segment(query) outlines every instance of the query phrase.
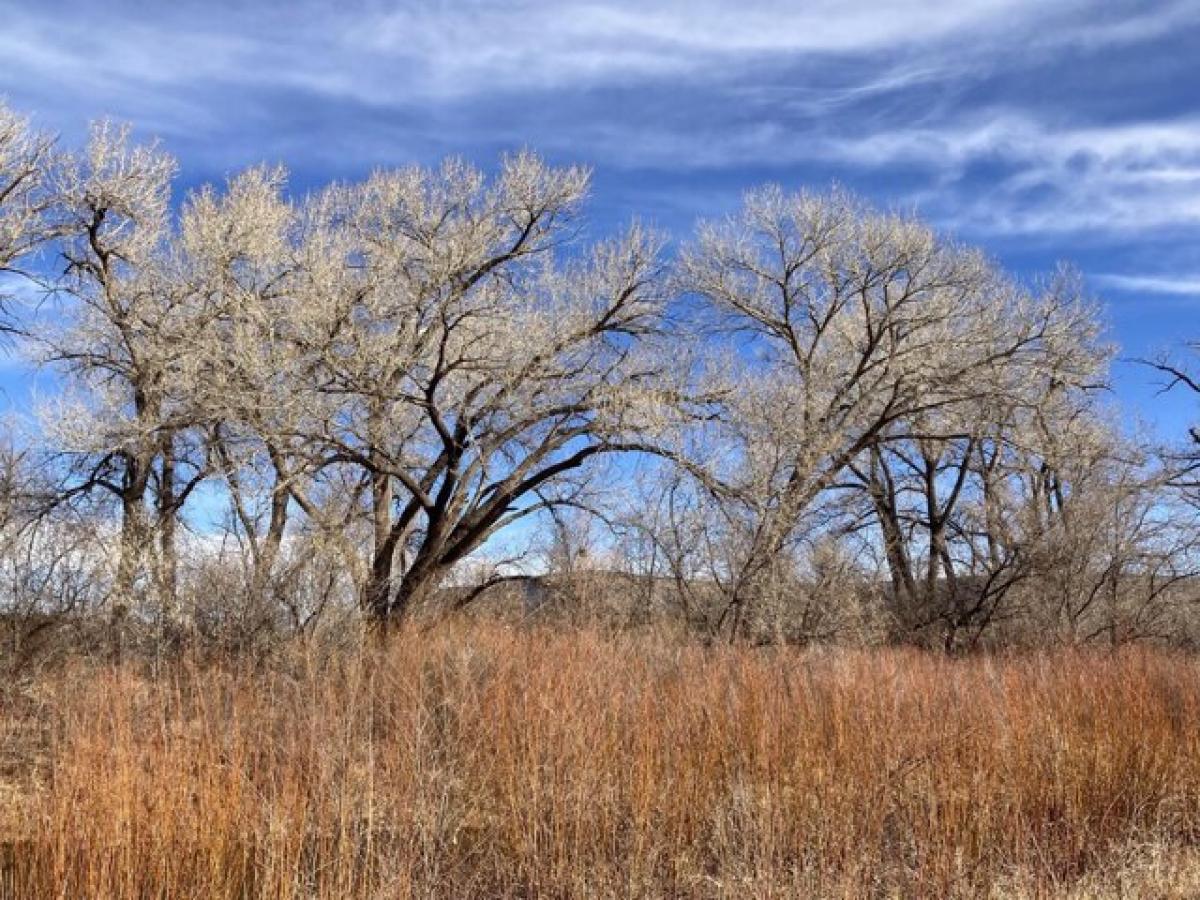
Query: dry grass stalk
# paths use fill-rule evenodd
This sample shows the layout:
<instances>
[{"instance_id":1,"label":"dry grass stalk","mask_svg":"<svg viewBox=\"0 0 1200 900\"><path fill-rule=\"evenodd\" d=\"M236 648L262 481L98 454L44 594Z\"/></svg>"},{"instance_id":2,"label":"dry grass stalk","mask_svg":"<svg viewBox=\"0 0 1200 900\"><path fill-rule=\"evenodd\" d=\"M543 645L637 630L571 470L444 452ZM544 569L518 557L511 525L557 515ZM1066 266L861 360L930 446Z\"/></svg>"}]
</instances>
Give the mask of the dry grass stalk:
<instances>
[{"instance_id":1,"label":"dry grass stalk","mask_svg":"<svg viewBox=\"0 0 1200 900\"><path fill-rule=\"evenodd\" d=\"M1 863L6 896L136 898L628 897L1098 895L1168 895L1198 881L1193 846L1200 807L1200 667L1191 659L1134 649L1111 655L1068 653L955 661L915 652L711 649L642 637L462 624L400 634L386 651L320 661L298 650L267 671L183 664L155 678L129 667L76 666L43 675L28 694L5 699L3 792L9 830Z\"/></svg>"}]
</instances>

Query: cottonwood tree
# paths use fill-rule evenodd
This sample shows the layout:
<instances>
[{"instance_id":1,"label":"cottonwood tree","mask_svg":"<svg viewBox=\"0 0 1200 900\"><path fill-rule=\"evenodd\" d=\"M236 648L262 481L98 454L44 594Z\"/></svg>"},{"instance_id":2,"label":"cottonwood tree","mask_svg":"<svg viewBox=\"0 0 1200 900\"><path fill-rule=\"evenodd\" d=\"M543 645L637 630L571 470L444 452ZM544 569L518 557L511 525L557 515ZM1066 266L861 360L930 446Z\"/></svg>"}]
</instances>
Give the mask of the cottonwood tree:
<instances>
[{"instance_id":1,"label":"cottonwood tree","mask_svg":"<svg viewBox=\"0 0 1200 900\"><path fill-rule=\"evenodd\" d=\"M1029 582L1027 603L1041 642L1050 637L1068 643L1102 641L1115 645L1132 640L1181 636L1186 632L1187 607L1194 602L1194 581L1200 569L1198 534L1195 518L1176 502L1167 488L1174 473L1154 463L1147 449L1110 428L1055 463L1053 484L1048 492L1030 492L1031 504L1026 521L1034 521L1040 533L1033 547L1033 576Z\"/></svg>"},{"instance_id":2,"label":"cottonwood tree","mask_svg":"<svg viewBox=\"0 0 1200 900\"><path fill-rule=\"evenodd\" d=\"M1008 541L1023 546L1031 576L1022 588L1026 616L1038 642L1054 639L1071 643L1101 640L1111 643L1184 634L1188 602L1194 602L1194 581L1200 565L1197 522L1171 487L1179 472L1141 437L1124 433L1108 411L1064 404L1029 423L1034 436L1028 446L1013 454L1001 504L1008 509L1003 530Z\"/></svg>"},{"instance_id":3,"label":"cottonwood tree","mask_svg":"<svg viewBox=\"0 0 1200 900\"><path fill-rule=\"evenodd\" d=\"M305 438L313 421L323 421L313 380L313 360L299 351L307 304L320 303L320 296L309 289L316 283L332 290L344 262L304 228L304 211L284 198L285 172L261 167L236 175L222 192L208 186L190 196L181 214L179 242L193 286L208 313L195 335L195 357L202 375L192 381L194 406L199 411L213 472L223 483L230 533L242 551L245 574L242 590L255 608L288 600L281 595L290 573L306 559L303 554L285 553L285 540L326 543L341 551L343 566L353 571L358 558L350 539L352 502L326 502L318 482L324 469L319 451ZM291 527L298 515L304 516L300 529Z\"/></svg>"},{"instance_id":4,"label":"cottonwood tree","mask_svg":"<svg viewBox=\"0 0 1200 900\"><path fill-rule=\"evenodd\" d=\"M494 178L460 162L390 171L290 200L282 170L257 168L189 196L176 216L169 200L175 161L153 147L131 145L124 130L99 125L82 155L58 155L52 140L0 109L0 271L36 276L38 250L49 242L61 253L62 277L49 283L62 305L30 331L41 357L64 377L65 391L47 407L46 433L63 465L58 499L92 510L104 497L115 511L120 541L111 596L125 604L154 590L166 618L178 612L182 511L207 479L216 487L204 514L228 525L246 594L265 614L244 617L248 631L303 594L289 614L300 630L342 590L379 623L400 617L506 526L586 505L595 464L620 453L645 450L675 463L633 534L648 557L647 605L660 572L675 582L688 620L735 636L766 627L765 599L863 572L840 541L851 512L882 555L896 605L919 611L952 648L976 639L1003 612L1019 581L1070 575L1054 593L1064 631L1083 635L1097 619L1097 597L1148 584L1157 610L1163 580L1182 571L1178 531L1162 528L1162 488L1189 478L1186 463L1166 473L1126 460L1086 397L1103 380L1107 354L1077 280L1064 276L1034 290L1018 285L978 252L942 239L914 219L877 212L845 194L789 196L772 187L750 194L740 214L708 226L682 255L676 282L665 277L660 238L639 227L592 246L579 237L588 174L522 154L504 160ZM1108 636L1153 630L1126 602ZM219 555L193 565L207 584L227 583ZM670 327L663 308L677 287L687 292ZM1177 384L1196 385L1184 368L1163 366ZM823 632L827 620L804 615L801 630ZM709 359L692 369L688 351L699 347Z\"/></svg>"},{"instance_id":5,"label":"cottonwood tree","mask_svg":"<svg viewBox=\"0 0 1200 900\"><path fill-rule=\"evenodd\" d=\"M1040 537L1050 526L1064 489L1062 459L1079 450L1103 424L1094 389L1102 386L1109 352L1098 340L1098 322L1073 299L1079 291L1072 280L1059 278L1040 299L1044 307L1059 309L1056 340L1047 341L1040 356L1014 366L1015 378L1000 392L900 420L849 466L844 486L861 490L870 510L868 520L878 531L890 577L892 606L903 631L919 633L936 627L945 649L979 641L993 622L1014 612L1007 603L1015 587L1029 576ZM1077 437L1068 450L1067 434Z\"/></svg>"},{"instance_id":6,"label":"cottonwood tree","mask_svg":"<svg viewBox=\"0 0 1200 900\"><path fill-rule=\"evenodd\" d=\"M663 306L658 238L640 227L588 249L571 244L588 179L583 169L552 169L530 154L506 158L494 180L462 163L377 173L364 183L334 187L312 200L305 214L307 247L286 342L297 358L283 369L296 375L295 393L310 404L302 425L284 425L280 434L320 450L322 467L356 472L367 485L371 538L361 603L375 621L399 617L496 531L564 501L558 488L596 456L643 447L667 396L668 355L647 351Z\"/></svg>"},{"instance_id":7,"label":"cottonwood tree","mask_svg":"<svg viewBox=\"0 0 1200 900\"><path fill-rule=\"evenodd\" d=\"M114 498L119 508L119 549L113 593L119 604L128 604L141 593L143 576L149 574L159 593L163 616L173 617L177 575L176 528L182 506L205 475L202 449L192 430L196 420L195 334L206 317L181 259L172 244L170 189L176 162L154 146L132 146L127 130L105 123L95 126L85 153L65 157L56 177L54 211L65 271L55 288L61 304L58 317L41 325L35 337L42 361L53 366L65 379L63 394L44 408L45 427L69 465L61 497L68 500L104 493ZM157 550L155 563L146 569L151 550Z\"/></svg>"},{"instance_id":8,"label":"cottonwood tree","mask_svg":"<svg viewBox=\"0 0 1200 900\"><path fill-rule=\"evenodd\" d=\"M705 224L681 263L685 287L710 305L712 331L728 338L743 384L732 396L725 439L738 448L726 469L708 479L740 519L739 561L728 575L735 633L744 608L777 576L781 556L805 516L857 458L888 441L898 425L946 415L963 405L1008 396L1039 366L1070 382L1087 380L1094 367L1091 358L1069 353L1087 306L1061 289L1037 296L1023 290L976 251L947 242L915 219L876 212L845 193L786 195L776 187L749 193L742 212L722 222Z\"/></svg>"}]
</instances>

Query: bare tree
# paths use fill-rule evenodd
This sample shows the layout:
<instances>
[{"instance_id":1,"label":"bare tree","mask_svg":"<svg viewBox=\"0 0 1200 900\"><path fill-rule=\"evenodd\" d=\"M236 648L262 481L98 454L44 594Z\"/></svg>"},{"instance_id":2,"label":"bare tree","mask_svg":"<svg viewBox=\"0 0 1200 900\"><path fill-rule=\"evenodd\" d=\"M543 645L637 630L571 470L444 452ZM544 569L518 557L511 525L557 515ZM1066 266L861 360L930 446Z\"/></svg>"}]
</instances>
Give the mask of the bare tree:
<instances>
[{"instance_id":1,"label":"bare tree","mask_svg":"<svg viewBox=\"0 0 1200 900\"><path fill-rule=\"evenodd\" d=\"M372 538L361 603L377 622L400 615L497 530L562 502L558 487L595 456L640 447L661 403L664 356L647 353L643 345L656 329L662 303L658 238L643 229L564 258L588 179L581 169L553 170L526 153L506 160L494 182L461 163L377 174L363 184L333 188L313 201L305 213L305 260L287 342L295 355L293 393L311 401L303 422L281 427L280 439L297 439L308 449L320 448L322 468L349 468L367 487Z\"/></svg>"},{"instance_id":2,"label":"bare tree","mask_svg":"<svg viewBox=\"0 0 1200 900\"><path fill-rule=\"evenodd\" d=\"M1072 320L1080 329L1071 340L1049 347L1036 365L1025 365L1021 383L1005 392L896 423L881 440L848 466L849 477L843 485L860 490L869 512L865 520L877 529L890 576L890 597L897 625L906 636L938 628L945 649L977 643L994 620L1016 613L1007 602L1021 582L1030 577L1039 542L1057 518L1077 470L1066 465L1069 459L1093 446L1104 422L1091 387L1098 383L1108 353L1095 343L1095 325L1085 317ZM1095 381L1070 383L1070 372L1086 374ZM1081 366L1079 357L1091 357L1095 364L1091 372ZM1061 366L1063 352L1071 362Z\"/></svg>"},{"instance_id":3,"label":"bare tree","mask_svg":"<svg viewBox=\"0 0 1200 900\"><path fill-rule=\"evenodd\" d=\"M1017 283L979 252L944 239L911 217L881 213L844 193L787 195L775 187L750 193L738 215L702 226L670 278L658 236L637 225L600 244L581 239L587 172L549 166L528 152L504 159L492 178L462 162L400 169L291 198L282 169L254 168L171 206L175 161L154 146L134 146L123 129L99 124L84 152L69 155L0 106L0 276L23 277L59 301L50 314L30 317L23 330L65 386L42 410L55 487L22 522L74 522L37 551L83 569L110 538L117 543L109 596L115 610L152 596L162 623L181 622L181 597L237 596L242 606L196 602L197 626L249 645L281 628L311 634L316 618L341 601L383 625L430 598L456 567L475 561L491 580L512 576L494 541L509 525L537 525L560 539L546 567L575 576L618 548L645 601L629 619L644 620L667 584L689 628L767 639L830 638L854 616L829 616L821 595L855 595L881 573L896 621L951 650L972 645L1001 624L1034 619L1075 640L1159 634L1196 553L1167 489L1195 489L1196 454L1188 451L1157 468L1138 445L1117 439L1091 395L1108 368L1095 310L1069 272L1033 288ZM632 453L656 457L643 502L597 502L601 480L629 487L631 469L599 464ZM602 513L617 536L593 540L586 563L574 543L585 515ZM1187 367L1160 362L1172 385L1200 390ZM62 271L44 274L51 247ZM25 545L28 573L42 560Z\"/></svg>"},{"instance_id":4,"label":"bare tree","mask_svg":"<svg viewBox=\"0 0 1200 900\"><path fill-rule=\"evenodd\" d=\"M1034 369L1070 383L1084 383L1095 371L1095 358L1074 345L1090 326L1091 312L1063 280L1039 297L1022 290L977 252L948 243L916 220L876 212L845 194L788 196L775 187L748 194L742 213L721 223L702 226L697 244L684 255L685 286L711 304L714 332L729 336L742 384L733 394L727 437L737 449L712 482L741 519L742 549L730 580L735 632L745 605L761 593L803 517L857 459L891 440L901 422L912 428L971 403L1017 394ZM941 483L942 463L934 456L927 484ZM935 502L935 537L940 537L947 511Z\"/></svg>"},{"instance_id":5,"label":"bare tree","mask_svg":"<svg viewBox=\"0 0 1200 900\"><path fill-rule=\"evenodd\" d=\"M1012 495L1022 511L1011 530L1024 532L1032 573L1025 590L1030 621L1040 642L1052 637L1068 643L1102 641L1115 645L1130 640L1186 635L1187 606L1194 601L1194 587L1200 564L1197 523L1168 488L1175 472L1154 459L1146 444L1120 434L1113 424L1095 420L1060 428L1050 441L1057 451L1024 468L1024 489L1018 484Z\"/></svg>"},{"instance_id":6,"label":"bare tree","mask_svg":"<svg viewBox=\"0 0 1200 900\"><path fill-rule=\"evenodd\" d=\"M138 594L148 552L156 548L157 563L149 570L162 602L160 612L170 619L176 591L176 528L182 506L205 475L202 449L191 429L195 421L194 335L205 314L171 243L170 190L175 161L152 146L132 146L126 130L102 123L94 128L86 153L66 158L57 175L55 210L66 271L55 290L63 301L58 318L43 324L35 337L43 361L54 366L68 381L64 393L43 410L46 427L69 465L63 492L65 500L105 492L117 501L120 517L120 542L113 596L126 605Z\"/></svg>"},{"instance_id":7,"label":"bare tree","mask_svg":"<svg viewBox=\"0 0 1200 900\"><path fill-rule=\"evenodd\" d=\"M328 417L317 400L311 358L298 351L304 344L305 304L320 303L320 296L307 291L315 282L332 289L342 262L318 241L309 241L302 213L284 197L285 175L281 169L255 168L231 178L223 193L207 186L190 197L181 215L179 240L193 286L208 313L194 335L197 375L190 380L213 471L222 483L228 510L226 522L246 564L243 590L255 605L287 602L281 587L291 581L284 548L297 515L303 515L305 541L325 532L320 544L340 549L343 565L354 575L358 557L351 535L351 521L361 489L337 480L337 473L329 471L324 497L319 481L324 470L320 449L305 438L313 424Z\"/></svg>"}]
</instances>

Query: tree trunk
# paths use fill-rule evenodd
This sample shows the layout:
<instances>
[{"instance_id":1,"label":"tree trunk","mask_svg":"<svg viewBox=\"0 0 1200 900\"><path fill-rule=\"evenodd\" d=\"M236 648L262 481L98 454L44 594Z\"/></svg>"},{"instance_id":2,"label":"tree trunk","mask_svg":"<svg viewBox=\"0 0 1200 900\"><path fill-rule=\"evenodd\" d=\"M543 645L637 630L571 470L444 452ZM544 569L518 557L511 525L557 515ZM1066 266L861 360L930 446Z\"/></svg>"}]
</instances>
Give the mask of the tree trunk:
<instances>
[{"instance_id":1,"label":"tree trunk","mask_svg":"<svg viewBox=\"0 0 1200 900\"><path fill-rule=\"evenodd\" d=\"M129 459L127 465L121 495L122 514L117 566L113 592L109 599L110 613L110 635L113 659L119 663L123 655L125 620L130 609L134 605L136 585L141 566L146 536L146 513L144 506L145 480L140 477L135 460Z\"/></svg>"},{"instance_id":2,"label":"tree trunk","mask_svg":"<svg viewBox=\"0 0 1200 900\"><path fill-rule=\"evenodd\" d=\"M114 592L115 600L127 606L132 603L145 547L147 532L146 511L144 505L147 480L137 458L127 458L120 499L122 516L119 553Z\"/></svg>"},{"instance_id":3,"label":"tree trunk","mask_svg":"<svg viewBox=\"0 0 1200 900\"><path fill-rule=\"evenodd\" d=\"M268 590L280 552L288 521L288 495L286 489L277 483L272 493L270 518L267 532L259 550L254 555L251 583L252 597L257 601L266 602Z\"/></svg>"},{"instance_id":4,"label":"tree trunk","mask_svg":"<svg viewBox=\"0 0 1200 900\"><path fill-rule=\"evenodd\" d=\"M374 448L370 452L372 469L371 480L372 549L370 567L362 587L360 605L374 626L386 623L391 614L391 593L397 536L393 527L393 490L392 477L385 469L386 461L378 449L384 438L382 411L373 407L369 413L368 432Z\"/></svg>"},{"instance_id":5,"label":"tree trunk","mask_svg":"<svg viewBox=\"0 0 1200 900\"><path fill-rule=\"evenodd\" d=\"M360 607L372 622L378 623L388 619L391 613L391 594L394 547L386 541L384 546L377 549L373 555L370 569L364 582L360 599Z\"/></svg>"},{"instance_id":6,"label":"tree trunk","mask_svg":"<svg viewBox=\"0 0 1200 900\"><path fill-rule=\"evenodd\" d=\"M159 581L161 613L165 627L173 627L178 624L178 561L176 539L178 506L175 491L175 458L173 438L167 437L164 442L157 499L159 538Z\"/></svg>"},{"instance_id":7,"label":"tree trunk","mask_svg":"<svg viewBox=\"0 0 1200 900\"><path fill-rule=\"evenodd\" d=\"M441 570L434 567L413 567L402 578L393 598L389 612L391 619L395 622L402 620L415 607L430 597L440 578Z\"/></svg>"}]
</instances>

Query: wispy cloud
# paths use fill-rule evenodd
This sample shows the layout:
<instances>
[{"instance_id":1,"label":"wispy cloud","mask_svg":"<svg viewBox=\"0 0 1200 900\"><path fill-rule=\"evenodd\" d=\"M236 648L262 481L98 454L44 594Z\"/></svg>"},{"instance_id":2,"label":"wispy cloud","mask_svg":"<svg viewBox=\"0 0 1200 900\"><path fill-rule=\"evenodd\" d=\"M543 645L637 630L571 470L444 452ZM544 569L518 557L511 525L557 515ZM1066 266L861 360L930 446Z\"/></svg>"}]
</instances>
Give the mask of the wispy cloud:
<instances>
[{"instance_id":1,"label":"wispy cloud","mask_svg":"<svg viewBox=\"0 0 1200 900\"><path fill-rule=\"evenodd\" d=\"M915 202L950 226L978 233L1054 233L1098 231L1109 234L1200 225L1200 118L1115 123L1075 127L1057 125L1012 111L996 111L975 121L939 128L884 131L858 141L834 140L824 152L872 169L914 164L937 174L928 185L913 194ZM992 168L987 178L973 175L973 169Z\"/></svg>"},{"instance_id":2,"label":"wispy cloud","mask_svg":"<svg viewBox=\"0 0 1200 900\"><path fill-rule=\"evenodd\" d=\"M11 80L36 78L58 91L121 108L147 107L162 115L162 92L183 86L195 97L200 89L290 89L382 107L487 96L514 91L557 91L676 78L726 81L732 72L798 56L851 56L867 63L856 67L866 85L887 81L895 69L957 70L1003 59L1015 49L1026 55L1059 51L1065 46L1094 48L1145 40L1200 18L1200 10L1189 0L1163 4L1152 14L1125 0L1098 9L1086 0L908 0L817 0L802 4L780 0L638 2L634 0L577 3L536 0L383 3L366 0L335 5L323 2L201 3L190 0L162 6L115 0L99 15L93 3L77 2L31 4L8 10L0 42L0 70Z\"/></svg>"},{"instance_id":3,"label":"wispy cloud","mask_svg":"<svg viewBox=\"0 0 1200 900\"><path fill-rule=\"evenodd\" d=\"M691 173L690 193L711 193L715 179L750 181L767 177L872 184L886 178L885 200L913 205L945 227L975 235L1126 233L1200 225L1200 120L1188 115L1187 76L1200 79L1200 64L1171 73L1159 45L1200 31L1200 5L1193 0L1091 2L1087 0L811 0L557 2L545 0L435 2L362 0L336 5L314 0L148 4L115 0L104 6L73 0L22 5L8 11L0 40L0 77L15 103L29 106L58 127L81 129L85 118L106 113L133 120L143 134L156 134L206 173L266 157L316 172L343 172L457 151L485 156L505 147L528 145L620 172ZM1143 94L1105 77L1122 64L1139 78L1177 79L1178 102L1147 105Z\"/></svg>"},{"instance_id":4,"label":"wispy cloud","mask_svg":"<svg viewBox=\"0 0 1200 900\"><path fill-rule=\"evenodd\" d=\"M667 2L649 5L635 1L571 3L541 0L441 3L305 2L214 5L184 2L156 9L119 0L106 8L105 23L85 14L90 4L39 4L9 11L0 43L10 69L36 70L60 80L85 73L105 86L211 82L297 87L379 103L433 96L443 98L533 88L558 88L682 74L721 75L714 65L781 53L853 53L929 45L963 33L981 36L1033 23L1049 14L1081 7L1081 2L1020 0L901 0L887 4L825 0L802 4L774 0Z\"/></svg>"},{"instance_id":5,"label":"wispy cloud","mask_svg":"<svg viewBox=\"0 0 1200 900\"><path fill-rule=\"evenodd\" d=\"M1107 273L1092 275L1092 280L1099 284L1129 293L1146 293L1200 298L1200 273L1177 276L1163 275L1138 275Z\"/></svg>"}]
</instances>

